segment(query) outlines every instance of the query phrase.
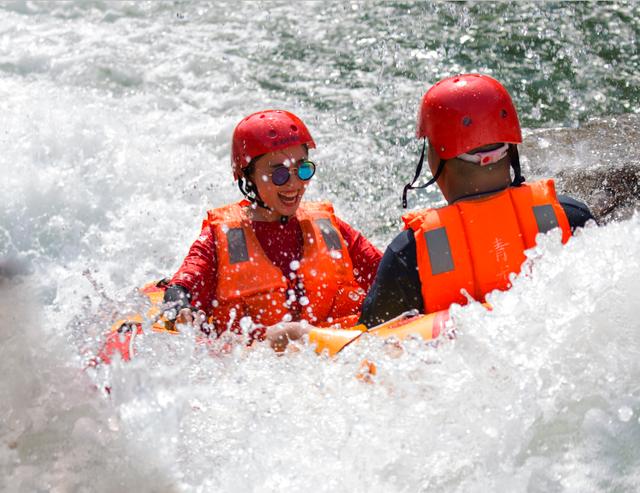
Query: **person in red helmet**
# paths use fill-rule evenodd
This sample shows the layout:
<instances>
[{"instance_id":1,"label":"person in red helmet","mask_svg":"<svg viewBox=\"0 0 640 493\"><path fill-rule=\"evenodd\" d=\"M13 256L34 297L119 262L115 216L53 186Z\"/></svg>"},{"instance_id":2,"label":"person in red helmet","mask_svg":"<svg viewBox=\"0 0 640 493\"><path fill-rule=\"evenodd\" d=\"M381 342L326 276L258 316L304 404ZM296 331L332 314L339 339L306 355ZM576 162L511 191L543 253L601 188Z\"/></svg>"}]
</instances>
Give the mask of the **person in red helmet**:
<instances>
[{"instance_id":1,"label":"person in red helmet","mask_svg":"<svg viewBox=\"0 0 640 493\"><path fill-rule=\"evenodd\" d=\"M303 195L317 167L309 160L308 151L315 148L315 142L303 121L292 113L281 110L267 110L251 114L240 121L233 133L231 159L233 175L244 197L241 201L208 211L199 236L165 291L164 301L172 306L182 322L209 320L208 326L218 334L228 330L236 332L249 331L253 337L262 337L267 327L277 326L293 339L302 335L299 322L304 321L316 326L328 325L351 326L357 321L363 299L373 279L382 255L363 235L338 218L329 202L302 202Z\"/></svg>"},{"instance_id":2,"label":"person in red helmet","mask_svg":"<svg viewBox=\"0 0 640 493\"><path fill-rule=\"evenodd\" d=\"M429 89L422 99L418 117L417 137L426 139L413 181L405 186L402 197L403 207L407 207L407 191L437 183L449 205L441 208L413 211L403 216L405 230L396 237L385 252L373 285L364 303L360 322L370 327L412 310L429 313L447 309L453 303L465 304L469 296L481 302L490 291L509 289L511 274L519 272L525 258L524 251L534 246L536 235L559 227L562 231L562 241L566 242L574 230L593 218L586 205L569 197L556 194L553 179L527 183L521 173L517 145L523 142L518 116L508 91L498 81L486 75L467 74L444 79ZM427 141L427 161L433 176L425 185L415 186L423 166Z\"/></svg>"}]
</instances>

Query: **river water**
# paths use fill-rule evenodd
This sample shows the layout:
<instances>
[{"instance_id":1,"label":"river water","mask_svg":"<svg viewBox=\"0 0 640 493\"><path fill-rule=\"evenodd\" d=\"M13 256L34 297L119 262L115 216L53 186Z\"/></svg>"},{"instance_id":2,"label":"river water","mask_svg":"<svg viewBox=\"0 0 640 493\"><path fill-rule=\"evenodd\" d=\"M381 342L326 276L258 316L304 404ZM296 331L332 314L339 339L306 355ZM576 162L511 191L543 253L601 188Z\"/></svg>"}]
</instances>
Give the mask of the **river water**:
<instances>
[{"instance_id":1,"label":"river water","mask_svg":"<svg viewBox=\"0 0 640 493\"><path fill-rule=\"evenodd\" d=\"M45 491L636 491L640 486L640 236L639 195L640 9L637 3L427 4L420 2L213 2L7 2L0 3L0 398L0 491ZM525 128L524 169L528 177L555 176L561 189L590 203L602 226L586 228L562 249L554 232L543 238L510 292L493 294L491 314L476 305L453 310L459 338L430 346L411 340L399 356L373 340L351 349L333 362L305 349L279 358L266 348L248 351L237 345L229 354L207 355L188 333L172 338L144 336L135 362L93 372L82 370L117 313L141 308L133 288L174 272L197 234L205 210L239 198L229 170L229 139L234 126L247 113L269 107L290 109L306 120L319 147L311 154L319 169L308 197L332 200L339 214L383 248L399 229L401 186L411 177L421 144L413 137L419 97L438 77L478 70L501 79L511 92ZM364 357L376 362L379 371L370 385L354 377ZM443 203L437 190L411 195L412 208ZM114 390L109 398L100 390L107 382Z\"/></svg>"}]
</instances>

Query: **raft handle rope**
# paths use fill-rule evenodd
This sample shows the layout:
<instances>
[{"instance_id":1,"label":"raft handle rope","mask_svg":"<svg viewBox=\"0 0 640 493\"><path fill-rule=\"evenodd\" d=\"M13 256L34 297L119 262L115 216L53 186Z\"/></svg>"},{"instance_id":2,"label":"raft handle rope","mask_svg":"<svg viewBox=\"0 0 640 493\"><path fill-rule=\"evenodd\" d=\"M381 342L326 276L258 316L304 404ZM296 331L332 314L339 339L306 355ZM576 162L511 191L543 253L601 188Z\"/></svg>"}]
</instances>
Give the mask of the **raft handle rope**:
<instances>
[{"instance_id":1,"label":"raft handle rope","mask_svg":"<svg viewBox=\"0 0 640 493\"><path fill-rule=\"evenodd\" d=\"M129 358L133 360L135 339L136 339L138 330L137 331L138 326L134 325L131 332L131 336L129 342ZM143 330L145 329L142 329L142 325L140 325L142 331Z\"/></svg>"}]
</instances>

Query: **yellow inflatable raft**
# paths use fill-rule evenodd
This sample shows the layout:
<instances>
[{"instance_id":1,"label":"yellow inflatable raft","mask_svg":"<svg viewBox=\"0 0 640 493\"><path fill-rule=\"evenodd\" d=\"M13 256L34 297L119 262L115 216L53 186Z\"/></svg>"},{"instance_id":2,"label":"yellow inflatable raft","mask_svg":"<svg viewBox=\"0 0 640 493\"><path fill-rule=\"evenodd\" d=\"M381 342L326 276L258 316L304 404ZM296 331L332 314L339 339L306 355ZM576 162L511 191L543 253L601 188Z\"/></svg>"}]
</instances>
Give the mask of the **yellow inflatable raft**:
<instances>
[{"instance_id":1,"label":"yellow inflatable raft","mask_svg":"<svg viewBox=\"0 0 640 493\"><path fill-rule=\"evenodd\" d=\"M331 356L338 354L342 349L360 339L363 335L379 337L387 339L392 337L401 340L409 336L419 336L426 340L434 339L444 332L449 315L448 310L422 315L416 313L407 313L378 326L368 329L363 324L347 329L325 328L313 328L309 333L309 341L314 347L318 354L327 353ZM165 285L161 282L148 284L140 290L149 298L151 305L145 316L139 314L125 319L120 319L113 324L104 344L98 354L96 363L100 362L109 364L117 353L125 361L130 360L133 353L133 341L137 335L143 333L143 324L151 322L150 327L153 332L178 333L173 322L163 317L160 307L163 301Z\"/></svg>"}]
</instances>

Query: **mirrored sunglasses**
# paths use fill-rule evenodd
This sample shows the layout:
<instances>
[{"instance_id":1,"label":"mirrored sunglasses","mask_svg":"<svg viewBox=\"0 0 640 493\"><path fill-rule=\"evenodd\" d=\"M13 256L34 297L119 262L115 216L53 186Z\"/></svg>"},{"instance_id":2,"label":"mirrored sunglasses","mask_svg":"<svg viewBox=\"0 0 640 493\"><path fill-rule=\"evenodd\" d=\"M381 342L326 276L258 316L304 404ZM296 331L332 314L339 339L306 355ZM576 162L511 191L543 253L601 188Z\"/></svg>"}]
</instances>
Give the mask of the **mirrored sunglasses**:
<instances>
[{"instance_id":1,"label":"mirrored sunglasses","mask_svg":"<svg viewBox=\"0 0 640 493\"><path fill-rule=\"evenodd\" d=\"M274 185L281 186L287 183L291 176L291 172L295 171L299 179L303 181L308 181L315 175L316 167L312 161L305 160L300 162L297 168L291 168L284 165L284 164L277 167L271 172L271 180Z\"/></svg>"}]
</instances>

